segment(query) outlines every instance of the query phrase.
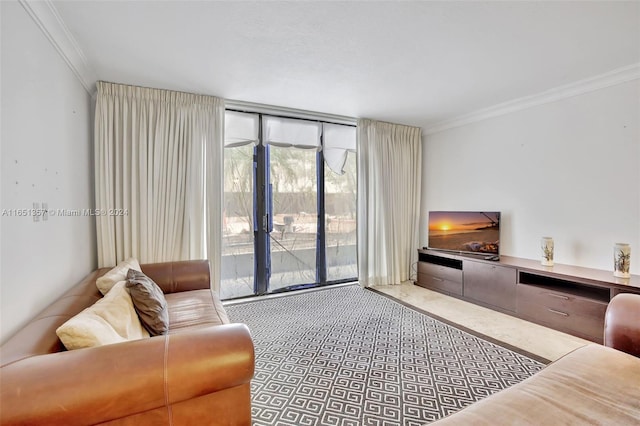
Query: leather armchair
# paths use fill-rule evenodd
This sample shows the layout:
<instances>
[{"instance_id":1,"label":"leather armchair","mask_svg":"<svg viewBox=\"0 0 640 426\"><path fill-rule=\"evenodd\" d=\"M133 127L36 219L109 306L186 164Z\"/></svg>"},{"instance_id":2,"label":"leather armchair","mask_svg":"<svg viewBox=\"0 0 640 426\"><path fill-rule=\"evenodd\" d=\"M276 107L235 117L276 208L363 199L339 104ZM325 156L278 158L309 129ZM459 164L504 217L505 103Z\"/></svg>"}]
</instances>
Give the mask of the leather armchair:
<instances>
[{"instance_id":1,"label":"leather armchair","mask_svg":"<svg viewBox=\"0 0 640 426\"><path fill-rule=\"evenodd\" d=\"M612 298L607 308L605 318L604 341L605 346L611 347L638 357L640 357L640 294L621 293Z\"/></svg>"}]
</instances>

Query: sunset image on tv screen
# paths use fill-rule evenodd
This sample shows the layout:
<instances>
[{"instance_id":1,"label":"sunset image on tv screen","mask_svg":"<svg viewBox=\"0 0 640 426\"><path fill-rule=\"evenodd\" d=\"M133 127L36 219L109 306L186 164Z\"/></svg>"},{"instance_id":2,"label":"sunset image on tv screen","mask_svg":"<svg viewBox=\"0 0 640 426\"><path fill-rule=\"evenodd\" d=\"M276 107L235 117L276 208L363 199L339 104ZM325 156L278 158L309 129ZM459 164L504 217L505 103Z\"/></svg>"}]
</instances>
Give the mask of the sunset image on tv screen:
<instances>
[{"instance_id":1,"label":"sunset image on tv screen","mask_svg":"<svg viewBox=\"0 0 640 426\"><path fill-rule=\"evenodd\" d=\"M499 254L499 232L500 212L459 212L431 211L429 215L429 248L455 251Z\"/></svg>"}]
</instances>

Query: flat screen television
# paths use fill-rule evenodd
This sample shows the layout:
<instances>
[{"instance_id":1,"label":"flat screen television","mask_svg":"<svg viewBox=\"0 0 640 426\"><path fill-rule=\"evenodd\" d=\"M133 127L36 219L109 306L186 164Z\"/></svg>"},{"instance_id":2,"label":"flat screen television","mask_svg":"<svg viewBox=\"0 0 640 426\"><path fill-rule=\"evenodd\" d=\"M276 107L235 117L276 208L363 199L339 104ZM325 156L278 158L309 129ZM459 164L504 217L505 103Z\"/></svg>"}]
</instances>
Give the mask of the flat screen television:
<instances>
[{"instance_id":1,"label":"flat screen television","mask_svg":"<svg viewBox=\"0 0 640 426\"><path fill-rule=\"evenodd\" d=\"M430 211L428 229L428 249L441 250L462 253L471 253L479 255L499 255L500 235L500 212L458 211Z\"/></svg>"}]
</instances>

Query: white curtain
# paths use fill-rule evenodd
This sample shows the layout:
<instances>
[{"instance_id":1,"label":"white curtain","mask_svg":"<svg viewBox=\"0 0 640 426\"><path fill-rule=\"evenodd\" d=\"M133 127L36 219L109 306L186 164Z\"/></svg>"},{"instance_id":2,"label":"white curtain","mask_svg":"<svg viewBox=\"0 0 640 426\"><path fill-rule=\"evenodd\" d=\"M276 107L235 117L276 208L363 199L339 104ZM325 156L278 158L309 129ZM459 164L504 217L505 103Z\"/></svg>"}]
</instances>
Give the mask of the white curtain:
<instances>
[{"instance_id":1,"label":"white curtain","mask_svg":"<svg viewBox=\"0 0 640 426\"><path fill-rule=\"evenodd\" d=\"M224 101L215 97L102 82L98 82L95 118L95 155L96 217L99 267L111 266L128 257L135 257L142 263L209 258L213 286L217 289L219 282L222 217L221 213L224 118Z\"/></svg>"},{"instance_id":2,"label":"white curtain","mask_svg":"<svg viewBox=\"0 0 640 426\"><path fill-rule=\"evenodd\" d=\"M231 148L250 144L257 145L259 142L259 124L258 115L233 111L225 111L225 117L224 148Z\"/></svg>"},{"instance_id":3,"label":"white curtain","mask_svg":"<svg viewBox=\"0 0 640 426\"><path fill-rule=\"evenodd\" d=\"M420 210L422 145L420 128L412 127L360 119L357 128L358 190L358 271L360 285L364 287L375 285L399 284L410 279L411 266L417 259L419 214Z\"/></svg>"},{"instance_id":4,"label":"white curtain","mask_svg":"<svg viewBox=\"0 0 640 426\"><path fill-rule=\"evenodd\" d=\"M356 153L356 128L353 126L341 125L337 124L323 123L323 153L324 159L329 168L335 173L339 175L343 175L348 153L351 152Z\"/></svg>"},{"instance_id":5,"label":"white curtain","mask_svg":"<svg viewBox=\"0 0 640 426\"><path fill-rule=\"evenodd\" d=\"M265 143L271 145L281 147L292 147L320 151L321 149L321 139L322 127L320 122L269 116L263 116L263 138Z\"/></svg>"}]
</instances>

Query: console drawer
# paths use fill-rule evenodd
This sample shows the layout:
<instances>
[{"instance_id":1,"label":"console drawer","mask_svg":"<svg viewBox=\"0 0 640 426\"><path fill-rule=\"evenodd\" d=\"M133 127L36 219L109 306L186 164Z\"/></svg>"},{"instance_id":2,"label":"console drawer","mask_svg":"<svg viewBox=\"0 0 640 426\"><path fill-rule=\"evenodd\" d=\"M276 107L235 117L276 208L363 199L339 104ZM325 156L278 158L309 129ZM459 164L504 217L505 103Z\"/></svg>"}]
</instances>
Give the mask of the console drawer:
<instances>
[{"instance_id":1,"label":"console drawer","mask_svg":"<svg viewBox=\"0 0 640 426\"><path fill-rule=\"evenodd\" d=\"M545 288L523 284L518 284L518 291L517 296L519 308L521 303L540 305L563 312L571 312L576 314L604 319L606 310L608 303L603 301L585 298Z\"/></svg>"},{"instance_id":2,"label":"console drawer","mask_svg":"<svg viewBox=\"0 0 640 426\"><path fill-rule=\"evenodd\" d=\"M559 330L586 337L597 342L603 342L604 320L607 303L602 301L583 298L561 292L524 284L518 284L517 299L517 312L520 316L530 319L535 322L550 326Z\"/></svg>"},{"instance_id":3,"label":"console drawer","mask_svg":"<svg viewBox=\"0 0 640 426\"><path fill-rule=\"evenodd\" d=\"M462 282L457 282L426 274L419 272L418 275L418 280L416 284L423 287L444 292L455 295L462 296Z\"/></svg>"},{"instance_id":4,"label":"console drawer","mask_svg":"<svg viewBox=\"0 0 640 426\"><path fill-rule=\"evenodd\" d=\"M430 263L422 262L418 262L418 274L424 274L459 283L462 283L462 270L445 266Z\"/></svg>"}]
</instances>

